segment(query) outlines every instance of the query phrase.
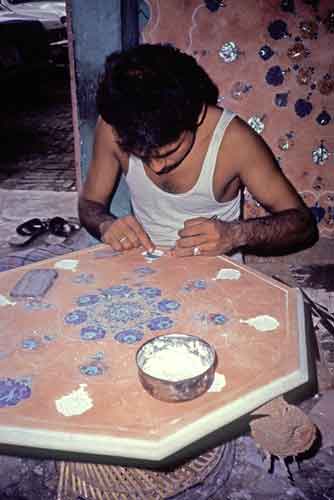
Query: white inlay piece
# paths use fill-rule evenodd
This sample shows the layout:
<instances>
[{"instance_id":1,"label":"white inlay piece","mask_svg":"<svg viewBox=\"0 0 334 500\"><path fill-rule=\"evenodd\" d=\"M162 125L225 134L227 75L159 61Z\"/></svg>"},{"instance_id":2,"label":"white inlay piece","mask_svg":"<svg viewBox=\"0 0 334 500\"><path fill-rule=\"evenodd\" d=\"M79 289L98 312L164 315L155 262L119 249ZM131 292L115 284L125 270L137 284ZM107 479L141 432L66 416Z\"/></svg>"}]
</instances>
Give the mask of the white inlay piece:
<instances>
[{"instance_id":1,"label":"white inlay piece","mask_svg":"<svg viewBox=\"0 0 334 500\"><path fill-rule=\"evenodd\" d=\"M164 255L164 253L162 250L156 249L152 251L151 252L147 251L142 252L142 254L148 262L153 262L153 261L158 259Z\"/></svg>"},{"instance_id":2,"label":"white inlay piece","mask_svg":"<svg viewBox=\"0 0 334 500\"><path fill-rule=\"evenodd\" d=\"M246 323L260 331L271 331L275 329L279 326L279 324L278 320L271 316L267 315L260 315L253 318L249 318L248 320L240 320L240 323Z\"/></svg>"},{"instance_id":3,"label":"white inlay piece","mask_svg":"<svg viewBox=\"0 0 334 500\"><path fill-rule=\"evenodd\" d=\"M11 301L7 299L4 295L0 295L0 306L4 306L11 305L13 306L17 303L12 301Z\"/></svg>"},{"instance_id":4,"label":"white inlay piece","mask_svg":"<svg viewBox=\"0 0 334 500\"><path fill-rule=\"evenodd\" d=\"M58 412L65 416L69 416L80 415L84 413L93 407L93 402L91 398L85 388L88 384L80 384L79 389L75 390L59 399L55 400L55 404Z\"/></svg>"},{"instance_id":5,"label":"white inlay piece","mask_svg":"<svg viewBox=\"0 0 334 500\"><path fill-rule=\"evenodd\" d=\"M78 268L79 261L75 259L63 259L61 260L56 262L54 265L55 268L60 269L69 270L73 272L77 271L77 266Z\"/></svg>"},{"instance_id":6,"label":"white inlay piece","mask_svg":"<svg viewBox=\"0 0 334 500\"><path fill-rule=\"evenodd\" d=\"M236 280L240 279L241 275L240 271L235 269L229 268L224 268L220 270L219 270L215 278L212 279L216 280L223 279L232 280Z\"/></svg>"},{"instance_id":7,"label":"white inlay piece","mask_svg":"<svg viewBox=\"0 0 334 500\"><path fill-rule=\"evenodd\" d=\"M208 388L208 392L220 392L226 385L226 380L225 375L217 372L215 372L214 379L209 389Z\"/></svg>"}]
</instances>

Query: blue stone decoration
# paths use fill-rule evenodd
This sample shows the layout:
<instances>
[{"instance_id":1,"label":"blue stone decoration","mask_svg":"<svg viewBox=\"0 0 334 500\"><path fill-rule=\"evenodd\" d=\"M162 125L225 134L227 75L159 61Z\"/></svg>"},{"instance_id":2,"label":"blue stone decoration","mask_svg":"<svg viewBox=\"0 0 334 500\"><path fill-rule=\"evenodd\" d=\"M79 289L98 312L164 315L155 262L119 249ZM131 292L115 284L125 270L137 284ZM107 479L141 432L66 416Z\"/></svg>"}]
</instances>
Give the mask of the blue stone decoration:
<instances>
[{"instance_id":1,"label":"blue stone decoration","mask_svg":"<svg viewBox=\"0 0 334 500\"><path fill-rule=\"evenodd\" d=\"M114 339L120 343L131 344L133 344L139 342L144 337L144 333L141 331L137 329L128 329L117 333L114 337Z\"/></svg>"},{"instance_id":2,"label":"blue stone decoration","mask_svg":"<svg viewBox=\"0 0 334 500\"><path fill-rule=\"evenodd\" d=\"M28 399L31 395L31 388L27 382L19 379L7 378L0 378L0 408L14 406L18 404L21 400Z\"/></svg>"},{"instance_id":3,"label":"blue stone decoration","mask_svg":"<svg viewBox=\"0 0 334 500\"><path fill-rule=\"evenodd\" d=\"M80 273L80 274L74 277L72 281L73 283L80 284L91 284L95 282L95 278L93 274L85 273Z\"/></svg>"},{"instance_id":4,"label":"blue stone decoration","mask_svg":"<svg viewBox=\"0 0 334 500\"><path fill-rule=\"evenodd\" d=\"M295 5L294 0L281 0L280 7L283 12L294 13L295 13Z\"/></svg>"},{"instance_id":5,"label":"blue stone decoration","mask_svg":"<svg viewBox=\"0 0 334 500\"><path fill-rule=\"evenodd\" d=\"M319 125L323 126L328 125L331 121L332 118L331 117L328 112L324 110L317 116L316 120Z\"/></svg>"},{"instance_id":6,"label":"blue stone decoration","mask_svg":"<svg viewBox=\"0 0 334 500\"><path fill-rule=\"evenodd\" d=\"M264 61L269 60L274 54L274 52L269 45L265 45L261 47L258 53L259 53L259 55Z\"/></svg>"},{"instance_id":7,"label":"blue stone decoration","mask_svg":"<svg viewBox=\"0 0 334 500\"><path fill-rule=\"evenodd\" d=\"M268 27L268 31L270 35L274 40L278 40L288 36L287 25L285 21L281 20L276 20L271 23L270 23Z\"/></svg>"},{"instance_id":8,"label":"blue stone decoration","mask_svg":"<svg viewBox=\"0 0 334 500\"><path fill-rule=\"evenodd\" d=\"M50 342L54 340L55 340L55 336L49 335L45 335L44 334L43 339L45 342Z\"/></svg>"},{"instance_id":9,"label":"blue stone decoration","mask_svg":"<svg viewBox=\"0 0 334 500\"><path fill-rule=\"evenodd\" d=\"M147 324L148 328L153 331L167 329L173 326L174 322L167 316L161 316L151 319Z\"/></svg>"},{"instance_id":10,"label":"blue stone decoration","mask_svg":"<svg viewBox=\"0 0 334 500\"><path fill-rule=\"evenodd\" d=\"M195 290L204 290L207 288L207 284L205 280L201 279L197 279L199 280L193 280L187 281L183 288L183 290L189 292Z\"/></svg>"},{"instance_id":11,"label":"blue stone decoration","mask_svg":"<svg viewBox=\"0 0 334 500\"><path fill-rule=\"evenodd\" d=\"M177 310L180 306L180 303L174 300L164 299L158 303L158 309L162 312L168 312Z\"/></svg>"},{"instance_id":12,"label":"blue stone decoration","mask_svg":"<svg viewBox=\"0 0 334 500\"><path fill-rule=\"evenodd\" d=\"M220 0L205 0L205 2L207 9L211 12L215 12L220 9L219 8L223 6L223 2Z\"/></svg>"},{"instance_id":13,"label":"blue stone decoration","mask_svg":"<svg viewBox=\"0 0 334 500\"><path fill-rule=\"evenodd\" d=\"M100 298L98 295L90 294L86 294L88 295L82 295L78 297L77 301L77 305L82 306L86 306L96 304L99 302Z\"/></svg>"},{"instance_id":14,"label":"blue stone decoration","mask_svg":"<svg viewBox=\"0 0 334 500\"><path fill-rule=\"evenodd\" d=\"M92 356L92 359L98 360L102 360L104 357L104 353L101 351L99 351L95 353L96 354Z\"/></svg>"},{"instance_id":15,"label":"blue stone decoration","mask_svg":"<svg viewBox=\"0 0 334 500\"><path fill-rule=\"evenodd\" d=\"M135 269L134 268L134 272L142 276L148 275L156 273L156 270L153 269L147 266L142 266Z\"/></svg>"},{"instance_id":16,"label":"blue stone decoration","mask_svg":"<svg viewBox=\"0 0 334 500\"><path fill-rule=\"evenodd\" d=\"M88 376L90 377L103 375L104 371L104 369L102 365L91 363L93 364L88 365L84 365L80 366L80 371L83 375Z\"/></svg>"},{"instance_id":17,"label":"blue stone decoration","mask_svg":"<svg viewBox=\"0 0 334 500\"><path fill-rule=\"evenodd\" d=\"M25 309L29 311L33 311L44 310L49 309L55 307L51 304L39 301L31 300L33 301L29 301L24 304Z\"/></svg>"},{"instance_id":18,"label":"blue stone decoration","mask_svg":"<svg viewBox=\"0 0 334 500\"><path fill-rule=\"evenodd\" d=\"M144 310L143 305L137 302L120 302L122 303L115 302L113 305L113 303L106 305L102 313L103 319L109 322L126 323L129 321L133 321L138 320L143 316Z\"/></svg>"},{"instance_id":19,"label":"blue stone decoration","mask_svg":"<svg viewBox=\"0 0 334 500\"><path fill-rule=\"evenodd\" d=\"M119 341L126 334L128 339L134 339L133 334L135 330L137 338L144 336L145 329L156 330L168 328L175 324L167 315L172 314L180 308L181 304L172 298L163 298L161 289L154 286L144 286L140 283L136 285L116 284L104 289L100 289L99 293L82 295L76 300L81 306L67 314L64 319L65 324L72 325L80 325L80 339L86 341L103 339L110 331L114 340ZM205 280L195 280L190 283L193 288L205 289L206 285ZM147 266L141 266L136 272L146 274Z\"/></svg>"},{"instance_id":20,"label":"blue stone decoration","mask_svg":"<svg viewBox=\"0 0 334 500\"><path fill-rule=\"evenodd\" d=\"M220 313L215 313L217 314L210 314L209 319L210 321L216 325L221 325L225 324L228 320L228 319L224 314Z\"/></svg>"},{"instance_id":21,"label":"blue stone decoration","mask_svg":"<svg viewBox=\"0 0 334 500\"><path fill-rule=\"evenodd\" d=\"M288 99L289 93L287 92L285 93L280 93L276 94L275 99L275 104L279 107L286 107L288 104Z\"/></svg>"},{"instance_id":22,"label":"blue stone decoration","mask_svg":"<svg viewBox=\"0 0 334 500\"><path fill-rule=\"evenodd\" d=\"M100 340L104 338L106 334L106 330L99 326L89 326L82 328L80 332L80 336L82 340Z\"/></svg>"},{"instance_id":23,"label":"blue stone decoration","mask_svg":"<svg viewBox=\"0 0 334 500\"><path fill-rule=\"evenodd\" d=\"M138 290L138 294L144 297L145 298L150 299L155 298L161 296L161 289L153 287L143 287Z\"/></svg>"},{"instance_id":24,"label":"blue stone decoration","mask_svg":"<svg viewBox=\"0 0 334 500\"><path fill-rule=\"evenodd\" d=\"M76 325L84 323L87 319L87 312L83 310L78 309L69 313L65 316L64 320L66 324L72 324Z\"/></svg>"},{"instance_id":25,"label":"blue stone decoration","mask_svg":"<svg viewBox=\"0 0 334 500\"><path fill-rule=\"evenodd\" d=\"M312 112L313 108L312 103L303 99L298 99L295 104L295 111L298 117L303 118L307 116Z\"/></svg>"},{"instance_id":26,"label":"blue stone decoration","mask_svg":"<svg viewBox=\"0 0 334 500\"><path fill-rule=\"evenodd\" d=\"M25 338L22 342L22 348L28 350L34 350L38 348L39 347L39 343L36 339L30 338L26 339Z\"/></svg>"},{"instance_id":27,"label":"blue stone decoration","mask_svg":"<svg viewBox=\"0 0 334 500\"><path fill-rule=\"evenodd\" d=\"M313 214L315 218L317 223L320 223L324 216L325 216L326 212L324 208L320 206L318 202L315 205L315 206L310 207L310 209Z\"/></svg>"},{"instance_id":28,"label":"blue stone decoration","mask_svg":"<svg viewBox=\"0 0 334 500\"><path fill-rule=\"evenodd\" d=\"M133 292L131 288L127 285L116 285L109 287L102 290L103 294L109 297L129 297L133 295Z\"/></svg>"},{"instance_id":29,"label":"blue stone decoration","mask_svg":"<svg viewBox=\"0 0 334 500\"><path fill-rule=\"evenodd\" d=\"M284 81L284 73L281 67L277 65L276 66L272 66L267 72L265 79L268 84L273 86L277 86L281 85Z\"/></svg>"},{"instance_id":30,"label":"blue stone decoration","mask_svg":"<svg viewBox=\"0 0 334 500\"><path fill-rule=\"evenodd\" d=\"M206 289L207 287L207 282L205 280L201 279L197 280L195 280L193 281L193 285L195 289Z\"/></svg>"}]
</instances>

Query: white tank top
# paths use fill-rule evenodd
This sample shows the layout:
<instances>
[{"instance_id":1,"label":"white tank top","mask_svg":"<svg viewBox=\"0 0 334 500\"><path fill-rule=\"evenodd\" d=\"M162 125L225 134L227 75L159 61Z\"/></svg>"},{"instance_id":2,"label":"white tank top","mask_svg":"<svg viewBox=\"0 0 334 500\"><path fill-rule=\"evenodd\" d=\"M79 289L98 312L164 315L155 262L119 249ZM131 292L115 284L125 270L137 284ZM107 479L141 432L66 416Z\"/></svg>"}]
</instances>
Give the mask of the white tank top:
<instances>
[{"instance_id":1,"label":"white tank top","mask_svg":"<svg viewBox=\"0 0 334 500\"><path fill-rule=\"evenodd\" d=\"M205 217L209 218L215 216L220 219L229 222L240 218L240 209L241 193L239 192L236 198L228 202L217 203L213 191L213 181L218 151L226 129L236 114L224 109L212 136L197 183L189 191L179 194L165 192L153 183L146 174L144 168L142 160L134 155L130 155L126 182L130 190L132 207L135 215L155 245L173 247L178 237L178 231L183 228L185 220L197 217Z\"/></svg>"}]
</instances>

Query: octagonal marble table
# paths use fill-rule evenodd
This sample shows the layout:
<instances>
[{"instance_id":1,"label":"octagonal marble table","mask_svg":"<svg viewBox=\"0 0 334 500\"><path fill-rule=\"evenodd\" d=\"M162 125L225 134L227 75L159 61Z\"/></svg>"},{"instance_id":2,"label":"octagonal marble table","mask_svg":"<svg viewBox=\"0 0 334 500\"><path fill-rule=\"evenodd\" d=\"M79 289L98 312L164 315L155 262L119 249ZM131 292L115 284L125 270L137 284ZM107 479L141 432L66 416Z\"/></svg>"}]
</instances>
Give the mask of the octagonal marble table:
<instances>
[{"instance_id":1,"label":"octagonal marble table","mask_svg":"<svg viewBox=\"0 0 334 500\"><path fill-rule=\"evenodd\" d=\"M5 444L129 459L159 461L176 453L212 432L225 426L275 397L303 384L308 380L303 301L299 291L285 286L226 257L197 257L180 259L166 255L151 260L138 249L119 255L102 245L88 249L2 273L0 283L0 443ZM177 332L198 335L212 344L217 351L218 361L215 380L209 392L192 401L179 403L167 403L154 399L142 388L137 375L135 353L142 343L157 335ZM54 269L59 275L42 298L13 298L10 292L25 273L37 269Z\"/></svg>"}]
</instances>

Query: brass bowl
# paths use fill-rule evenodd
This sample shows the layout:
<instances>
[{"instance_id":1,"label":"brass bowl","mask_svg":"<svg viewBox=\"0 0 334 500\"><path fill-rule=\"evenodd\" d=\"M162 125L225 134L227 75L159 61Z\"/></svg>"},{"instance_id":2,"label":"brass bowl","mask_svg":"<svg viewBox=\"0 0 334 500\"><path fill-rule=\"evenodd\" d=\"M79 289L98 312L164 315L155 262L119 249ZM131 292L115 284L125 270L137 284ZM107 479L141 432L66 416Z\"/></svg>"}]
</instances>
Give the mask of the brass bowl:
<instances>
[{"instance_id":1,"label":"brass bowl","mask_svg":"<svg viewBox=\"0 0 334 500\"><path fill-rule=\"evenodd\" d=\"M144 343L138 350L136 356L139 378L144 388L155 398L169 402L174 402L191 400L206 392L213 382L216 365L216 351L212 346L198 336L179 334L159 335Z\"/></svg>"}]
</instances>

